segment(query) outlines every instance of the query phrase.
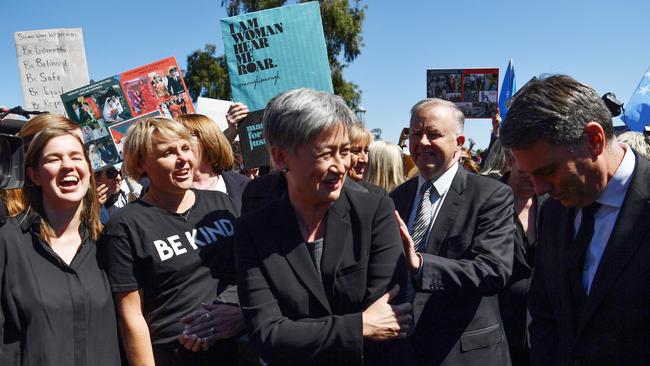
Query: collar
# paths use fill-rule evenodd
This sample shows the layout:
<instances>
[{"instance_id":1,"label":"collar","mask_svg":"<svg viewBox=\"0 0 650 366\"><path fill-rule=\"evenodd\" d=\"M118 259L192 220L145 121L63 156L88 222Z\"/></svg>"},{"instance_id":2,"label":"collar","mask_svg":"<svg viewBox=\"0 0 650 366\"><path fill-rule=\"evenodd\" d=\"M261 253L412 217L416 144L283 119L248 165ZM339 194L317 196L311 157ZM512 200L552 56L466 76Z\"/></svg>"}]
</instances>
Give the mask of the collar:
<instances>
[{"instance_id":1,"label":"collar","mask_svg":"<svg viewBox=\"0 0 650 366\"><path fill-rule=\"evenodd\" d=\"M625 151L623 159L612 178L608 182L605 188L596 201L601 204L618 208L621 207L627 191L630 184L636 163L634 154L629 146L625 144L620 144Z\"/></svg>"},{"instance_id":2,"label":"collar","mask_svg":"<svg viewBox=\"0 0 650 366\"><path fill-rule=\"evenodd\" d=\"M443 196L449 189L456 174L459 166L457 162L450 167L440 176L432 182L439 196ZM418 179L417 193L419 193L422 186L427 180L419 174Z\"/></svg>"}]
</instances>

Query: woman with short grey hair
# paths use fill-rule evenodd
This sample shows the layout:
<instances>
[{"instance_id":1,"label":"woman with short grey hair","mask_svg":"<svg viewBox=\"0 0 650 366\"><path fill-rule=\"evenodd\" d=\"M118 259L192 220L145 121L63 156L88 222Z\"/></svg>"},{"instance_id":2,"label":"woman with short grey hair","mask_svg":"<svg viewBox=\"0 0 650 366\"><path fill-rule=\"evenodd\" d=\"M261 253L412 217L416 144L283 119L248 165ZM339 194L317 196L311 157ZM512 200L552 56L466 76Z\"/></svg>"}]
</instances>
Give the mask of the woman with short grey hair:
<instances>
[{"instance_id":1,"label":"woman with short grey hair","mask_svg":"<svg viewBox=\"0 0 650 366\"><path fill-rule=\"evenodd\" d=\"M263 120L265 137L274 163L286 178L288 190L282 196L260 209L242 217L238 222L236 252L239 283L239 297L251 341L266 362L273 364L301 364L320 365L409 363L412 352L405 338L412 321L410 304L405 302L404 290L407 276L398 227L393 215L394 207L389 197L345 189L343 185L350 162L349 126L354 122L354 115L340 97L307 89L297 89L277 96L268 103Z\"/></svg>"}]
</instances>

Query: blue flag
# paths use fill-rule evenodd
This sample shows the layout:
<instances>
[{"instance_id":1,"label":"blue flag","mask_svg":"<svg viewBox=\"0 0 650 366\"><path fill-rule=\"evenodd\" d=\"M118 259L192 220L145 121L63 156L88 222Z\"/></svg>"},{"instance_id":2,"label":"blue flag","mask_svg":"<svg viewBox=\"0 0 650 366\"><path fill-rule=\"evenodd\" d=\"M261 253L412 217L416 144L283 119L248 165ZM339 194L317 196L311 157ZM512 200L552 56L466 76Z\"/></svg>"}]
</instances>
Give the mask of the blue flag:
<instances>
[{"instance_id":1,"label":"blue flag","mask_svg":"<svg viewBox=\"0 0 650 366\"><path fill-rule=\"evenodd\" d=\"M650 67L644 75L638 85L633 95L625 106L625 114L621 117L630 130L634 131L643 132L645 124L650 124Z\"/></svg>"},{"instance_id":2,"label":"blue flag","mask_svg":"<svg viewBox=\"0 0 650 366\"><path fill-rule=\"evenodd\" d=\"M516 92L516 80L514 68L512 60L510 60L506 70L500 92L498 106L499 104L499 110L502 120L505 120L508 110L508 102Z\"/></svg>"}]
</instances>

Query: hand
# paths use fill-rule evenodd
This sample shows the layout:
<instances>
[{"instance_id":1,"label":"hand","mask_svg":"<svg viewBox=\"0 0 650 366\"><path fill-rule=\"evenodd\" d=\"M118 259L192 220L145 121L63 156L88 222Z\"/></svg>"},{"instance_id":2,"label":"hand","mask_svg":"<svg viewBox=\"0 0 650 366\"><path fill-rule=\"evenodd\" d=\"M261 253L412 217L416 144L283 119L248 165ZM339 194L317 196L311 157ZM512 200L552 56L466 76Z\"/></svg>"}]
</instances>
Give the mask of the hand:
<instances>
[{"instance_id":1,"label":"hand","mask_svg":"<svg viewBox=\"0 0 650 366\"><path fill-rule=\"evenodd\" d=\"M498 106L497 105L495 116L493 116L492 121L492 133L495 137L499 137L500 127L502 120L502 119L499 112Z\"/></svg>"},{"instance_id":2,"label":"hand","mask_svg":"<svg viewBox=\"0 0 650 366\"><path fill-rule=\"evenodd\" d=\"M243 331L244 327L243 316L241 309L235 305L217 304L202 304L201 307L181 320L185 325L183 333L179 338L179 342L187 349L196 352L201 349L206 349L217 340L228 338L235 336Z\"/></svg>"},{"instance_id":3,"label":"hand","mask_svg":"<svg viewBox=\"0 0 650 366\"><path fill-rule=\"evenodd\" d=\"M396 220L397 219L404 248L405 257L410 271L414 273L418 272L422 264L423 260L422 256L415 251L414 244L412 239L408 231L407 225L403 221L397 211L395 211Z\"/></svg>"},{"instance_id":4,"label":"hand","mask_svg":"<svg viewBox=\"0 0 650 366\"><path fill-rule=\"evenodd\" d=\"M237 132L239 122L247 116L249 112L248 106L240 102L231 104L227 113L226 118L229 128Z\"/></svg>"},{"instance_id":5,"label":"hand","mask_svg":"<svg viewBox=\"0 0 650 366\"><path fill-rule=\"evenodd\" d=\"M397 283L390 291L385 294L366 309L362 314L363 337L375 341L386 341L405 338L412 324L412 305L408 302L397 305L392 305L388 303L395 298L399 292L400 288Z\"/></svg>"},{"instance_id":6,"label":"hand","mask_svg":"<svg viewBox=\"0 0 650 366\"><path fill-rule=\"evenodd\" d=\"M102 205L106 202L108 197L107 196L108 188L105 184L101 184L101 185L97 187L97 193L99 204Z\"/></svg>"}]
</instances>

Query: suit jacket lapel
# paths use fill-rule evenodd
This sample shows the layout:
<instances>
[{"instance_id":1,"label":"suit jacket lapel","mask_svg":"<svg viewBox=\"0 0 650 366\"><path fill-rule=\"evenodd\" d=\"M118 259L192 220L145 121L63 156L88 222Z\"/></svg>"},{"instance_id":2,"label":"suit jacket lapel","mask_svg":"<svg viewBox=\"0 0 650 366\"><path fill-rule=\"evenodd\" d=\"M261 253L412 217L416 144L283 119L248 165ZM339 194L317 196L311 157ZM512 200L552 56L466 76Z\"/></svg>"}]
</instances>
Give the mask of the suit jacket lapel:
<instances>
[{"instance_id":1,"label":"suit jacket lapel","mask_svg":"<svg viewBox=\"0 0 650 366\"><path fill-rule=\"evenodd\" d=\"M346 195L343 191L340 198L328 209L323 248L323 255L321 265L321 270L322 282L328 299L332 299L335 275L341 264L343 256L353 248L351 240L351 228L349 212L350 208Z\"/></svg>"},{"instance_id":2,"label":"suit jacket lapel","mask_svg":"<svg viewBox=\"0 0 650 366\"><path fill-rule=\"evenodd\" d=\"M404 183L404 190L399 197L395 197L393 201L400 216L404 222L408 225L408 221L410 216L414 199L417 191L418 183L418 176Z\"/></svg>"},{"instance_id":3,"label":"suit jacket lapel","mask_svg":"<svg viewBox=\"0 0 650 366\"><path fill-rule=\"evenodd\" d=\"M288 263L294 271L296 276L313 295L327 312L331 312L328 300L323 289L323 285L314 265L311 257L305 245L297 223L296 214L288 199L288 195L285 193L282 199L276 203L277 213L274 217L274 224L276 227L279 238L283 238L279 244L281 248L280 253L283 253Z\"/></svg>"},{"instance_id":4,"label":"suit jacket lapel","mask_svg":"<svg viewBox=\"0 0 650 366\"><path fill-rule=\"evenodd\" d=\"M427 244L426 253L438 255L441 245L447 237L447 234L459 212L464 200L463 193L466 187L466 182L467 174L465 170L459 166L458 170L439 210L437 216L429 234L429 238Z\"/></svg>"},{"instance_id":5,"label":"suit jacket lapel","mask_svg":"<svg viewBox=\"0 0 650 366\"><path fill-rule=\"evenodd\" d=\"M650 164L642 159L637 158L635 171L627 194L618 216L617 220L602 257L592 284L589 296L586 301L585 308L579 323L578 336L593 315L596 309L607 293L610 288L632 258L638 247L642 243L642 239L648 235L650 216L650 194L648 184L650 180Z\"/></svg>"},{"instance_id":6,"label":"suit jacket lapel","mask_svg":"<svg viewBox=\"0 0 650 366\"><path fill-rule=\"evenodd\" d=\"M557 205L560 209L552 211L553 215L545 218L543 235L547 236L543 241L544 245L549 247L554 246L558 247L557 256L558 270L556 284L558 284L559 301L558 304L562 304L566 307L560 310L566 314L570 314L569 318L571 322L569 329L575 329L576 320L578 315L575 306L576 303L572 288L570 270L573 259L571 252L573 241L573 226L574 210L568 209L564 207L557 201L552 201L547 203ZM542 244L542 240L537 242Z\"/></svg>"}]
</instances>

